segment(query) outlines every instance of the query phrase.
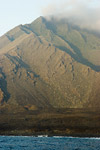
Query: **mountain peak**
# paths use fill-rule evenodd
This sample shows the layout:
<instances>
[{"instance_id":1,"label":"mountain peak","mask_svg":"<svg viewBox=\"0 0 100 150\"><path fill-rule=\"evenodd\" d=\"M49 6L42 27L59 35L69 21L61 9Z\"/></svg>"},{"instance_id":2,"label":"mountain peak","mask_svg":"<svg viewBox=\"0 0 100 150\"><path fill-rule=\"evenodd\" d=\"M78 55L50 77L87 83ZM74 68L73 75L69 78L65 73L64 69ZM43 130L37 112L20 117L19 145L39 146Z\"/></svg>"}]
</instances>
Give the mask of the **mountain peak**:
<instances>
[{"instance_id":1,"label":"mountain peak","mask_svg":"<svg viewBox=\"0 0 100 150\"><path fill-rule=\"evenodd\" d=\"M10 31L0 39L0 74L2 75L0 78L0 85L1 101L3 104L3 101L9 103L9 105L13 103L22 106L30 104L37 107L61 107L77 108L90 107L98 107L100 104L100 98L99 94L100 88L100 84L98 84L100 81L100 38L96 36L92 33L76 28L67 23L67 21L61 20L57 21L54 19L49 20L41 16L30 24L25 25L21 25L15 28Z\"/></svg>"}]
</instances>

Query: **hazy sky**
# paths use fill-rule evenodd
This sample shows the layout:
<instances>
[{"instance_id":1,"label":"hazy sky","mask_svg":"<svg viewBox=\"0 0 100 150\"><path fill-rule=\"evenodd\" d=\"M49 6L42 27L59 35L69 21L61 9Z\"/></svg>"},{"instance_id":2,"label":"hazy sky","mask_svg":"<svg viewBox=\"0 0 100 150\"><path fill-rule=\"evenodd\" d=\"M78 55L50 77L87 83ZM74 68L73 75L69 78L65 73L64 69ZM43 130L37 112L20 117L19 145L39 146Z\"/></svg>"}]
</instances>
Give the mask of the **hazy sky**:
<instances>
[{"instance_id":1,"label":"hazy sky","mask_svg":"<svg viewBox=\"0 0 100 150\"><path fill-rule=\"evenodd\" d=\"M20 24L30 23L38 17L41 16L56 15L65 17L70 18L76 20L77 24L82 25L87 27L91 26L91 28L95 28L93 27L99 28L100 26L100 0L0 0L0 36L2 35L9 30L16 26Z\"/></svg>"},{"instance_id":2,"label":"hazy sky","mask_svg":"<svg viewBox=\"0 0 100 150\"><path fill-rule=\"evenodd\" d=\"M20 24L30 23L31 22L38 17L42 15L42 10L54 0L0 0L0 36L12 28Z\"/></svg>"}]
</instances>

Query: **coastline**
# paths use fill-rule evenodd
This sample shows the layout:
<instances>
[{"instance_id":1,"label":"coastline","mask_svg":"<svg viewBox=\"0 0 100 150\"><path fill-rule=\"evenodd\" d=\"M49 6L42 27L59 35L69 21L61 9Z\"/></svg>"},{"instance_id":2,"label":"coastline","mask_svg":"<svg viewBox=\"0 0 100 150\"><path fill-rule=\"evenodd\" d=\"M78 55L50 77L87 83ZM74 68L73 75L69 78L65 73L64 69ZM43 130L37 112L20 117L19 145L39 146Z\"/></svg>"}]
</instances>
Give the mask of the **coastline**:
<instances>
[{"instance_id":1,"label":"coastline","mask_svg":"<svg viewBox=\"0 0 100 150\"><path fill-rule=\"evenodd\" d=\"M100 115L99 110L93 111L95 110L86 110L88 111L81 109L71 109L49 110L45 110L41 109L43 110L29 111L19 112L13 113L15 112L9 112L3 113L5 112L0 113L0 135L9 136L35 136L37 137L39 135L48 135L48 137L59 136L66 137L64 136L71 137L69 136L74 137L93 137L97 138L100 137Z\"/></svg>"},{"instance_id":2,"label":"coastline","mask_svg":"<svg viewBox=\"0 0 100 150\"><path fill-rule=\"evenodd\" d=\"M41 135L40 133L40 135L36 134L37 135L29 134L31 135L23 134L24 135L20 134L22 135L17 134L13 135L15 134L9 134L5 135L7 134L4 134L0 135L0 136L4 136L15 137L32 137L43 138L47 138L51 137L56 138L79 138L92 139L100 139L100 136L91 136L93 135L88 136L84 136L80 135L82 136L78 135L79 136L75 135L50 135L52 134L48 135L44 135L46 134Z\"/></svg>"}]
</instances>

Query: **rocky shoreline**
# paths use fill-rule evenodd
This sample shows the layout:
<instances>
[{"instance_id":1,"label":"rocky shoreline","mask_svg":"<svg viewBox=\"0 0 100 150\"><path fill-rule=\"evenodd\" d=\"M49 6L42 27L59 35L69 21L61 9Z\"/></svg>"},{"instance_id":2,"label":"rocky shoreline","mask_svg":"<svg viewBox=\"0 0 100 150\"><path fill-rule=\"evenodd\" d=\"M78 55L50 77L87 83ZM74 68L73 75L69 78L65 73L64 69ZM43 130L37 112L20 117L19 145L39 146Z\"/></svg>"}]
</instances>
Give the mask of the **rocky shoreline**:
<instances>
[{"instance_id":1,"label":"rocky shoreline","mask_svg":"<svg viewBox=\"0 0 100 150\"><path fill-rule=\"evenodd\" d=\"M0 113L0 135L4 135L25 136L36 136L40 135L57 136L64 136L83 137L100 137L100 115L99 110L73 109L58 109L46 110L42 109L40 110L30 111L26 110L22 112L15 112L17 113L11 112L5 112Z\"/></svg>"}]
</instances>

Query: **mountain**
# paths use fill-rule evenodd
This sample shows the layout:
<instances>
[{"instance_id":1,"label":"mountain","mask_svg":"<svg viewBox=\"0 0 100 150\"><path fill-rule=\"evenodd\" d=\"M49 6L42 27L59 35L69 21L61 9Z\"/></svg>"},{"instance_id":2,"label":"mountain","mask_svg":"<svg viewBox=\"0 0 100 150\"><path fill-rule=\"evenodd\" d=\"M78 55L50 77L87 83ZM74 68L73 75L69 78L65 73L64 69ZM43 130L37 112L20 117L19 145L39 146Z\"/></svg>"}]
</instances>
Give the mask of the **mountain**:
<instances>
[{"instance_id":1,"label":"mountain","mask_svg":"<svg viewBox=\"0 0 100 150\"><path fill-rule=\"evenodd\" d=\"M31 110L36 110L40 108L45 108L49 109L56 108L95 108L100 107L100 35L95 32L86 29L82 29L79 27L69 23L66 19L59 19L59 20L55 18L47 19L43 17L39 17L34 21L30 24L20 25L11 30L5 34L0 38L0 100L1 108L7 107L7 109L12 109L16 106L17 108L21 108Z\"/></svg>"}]
</instances>

